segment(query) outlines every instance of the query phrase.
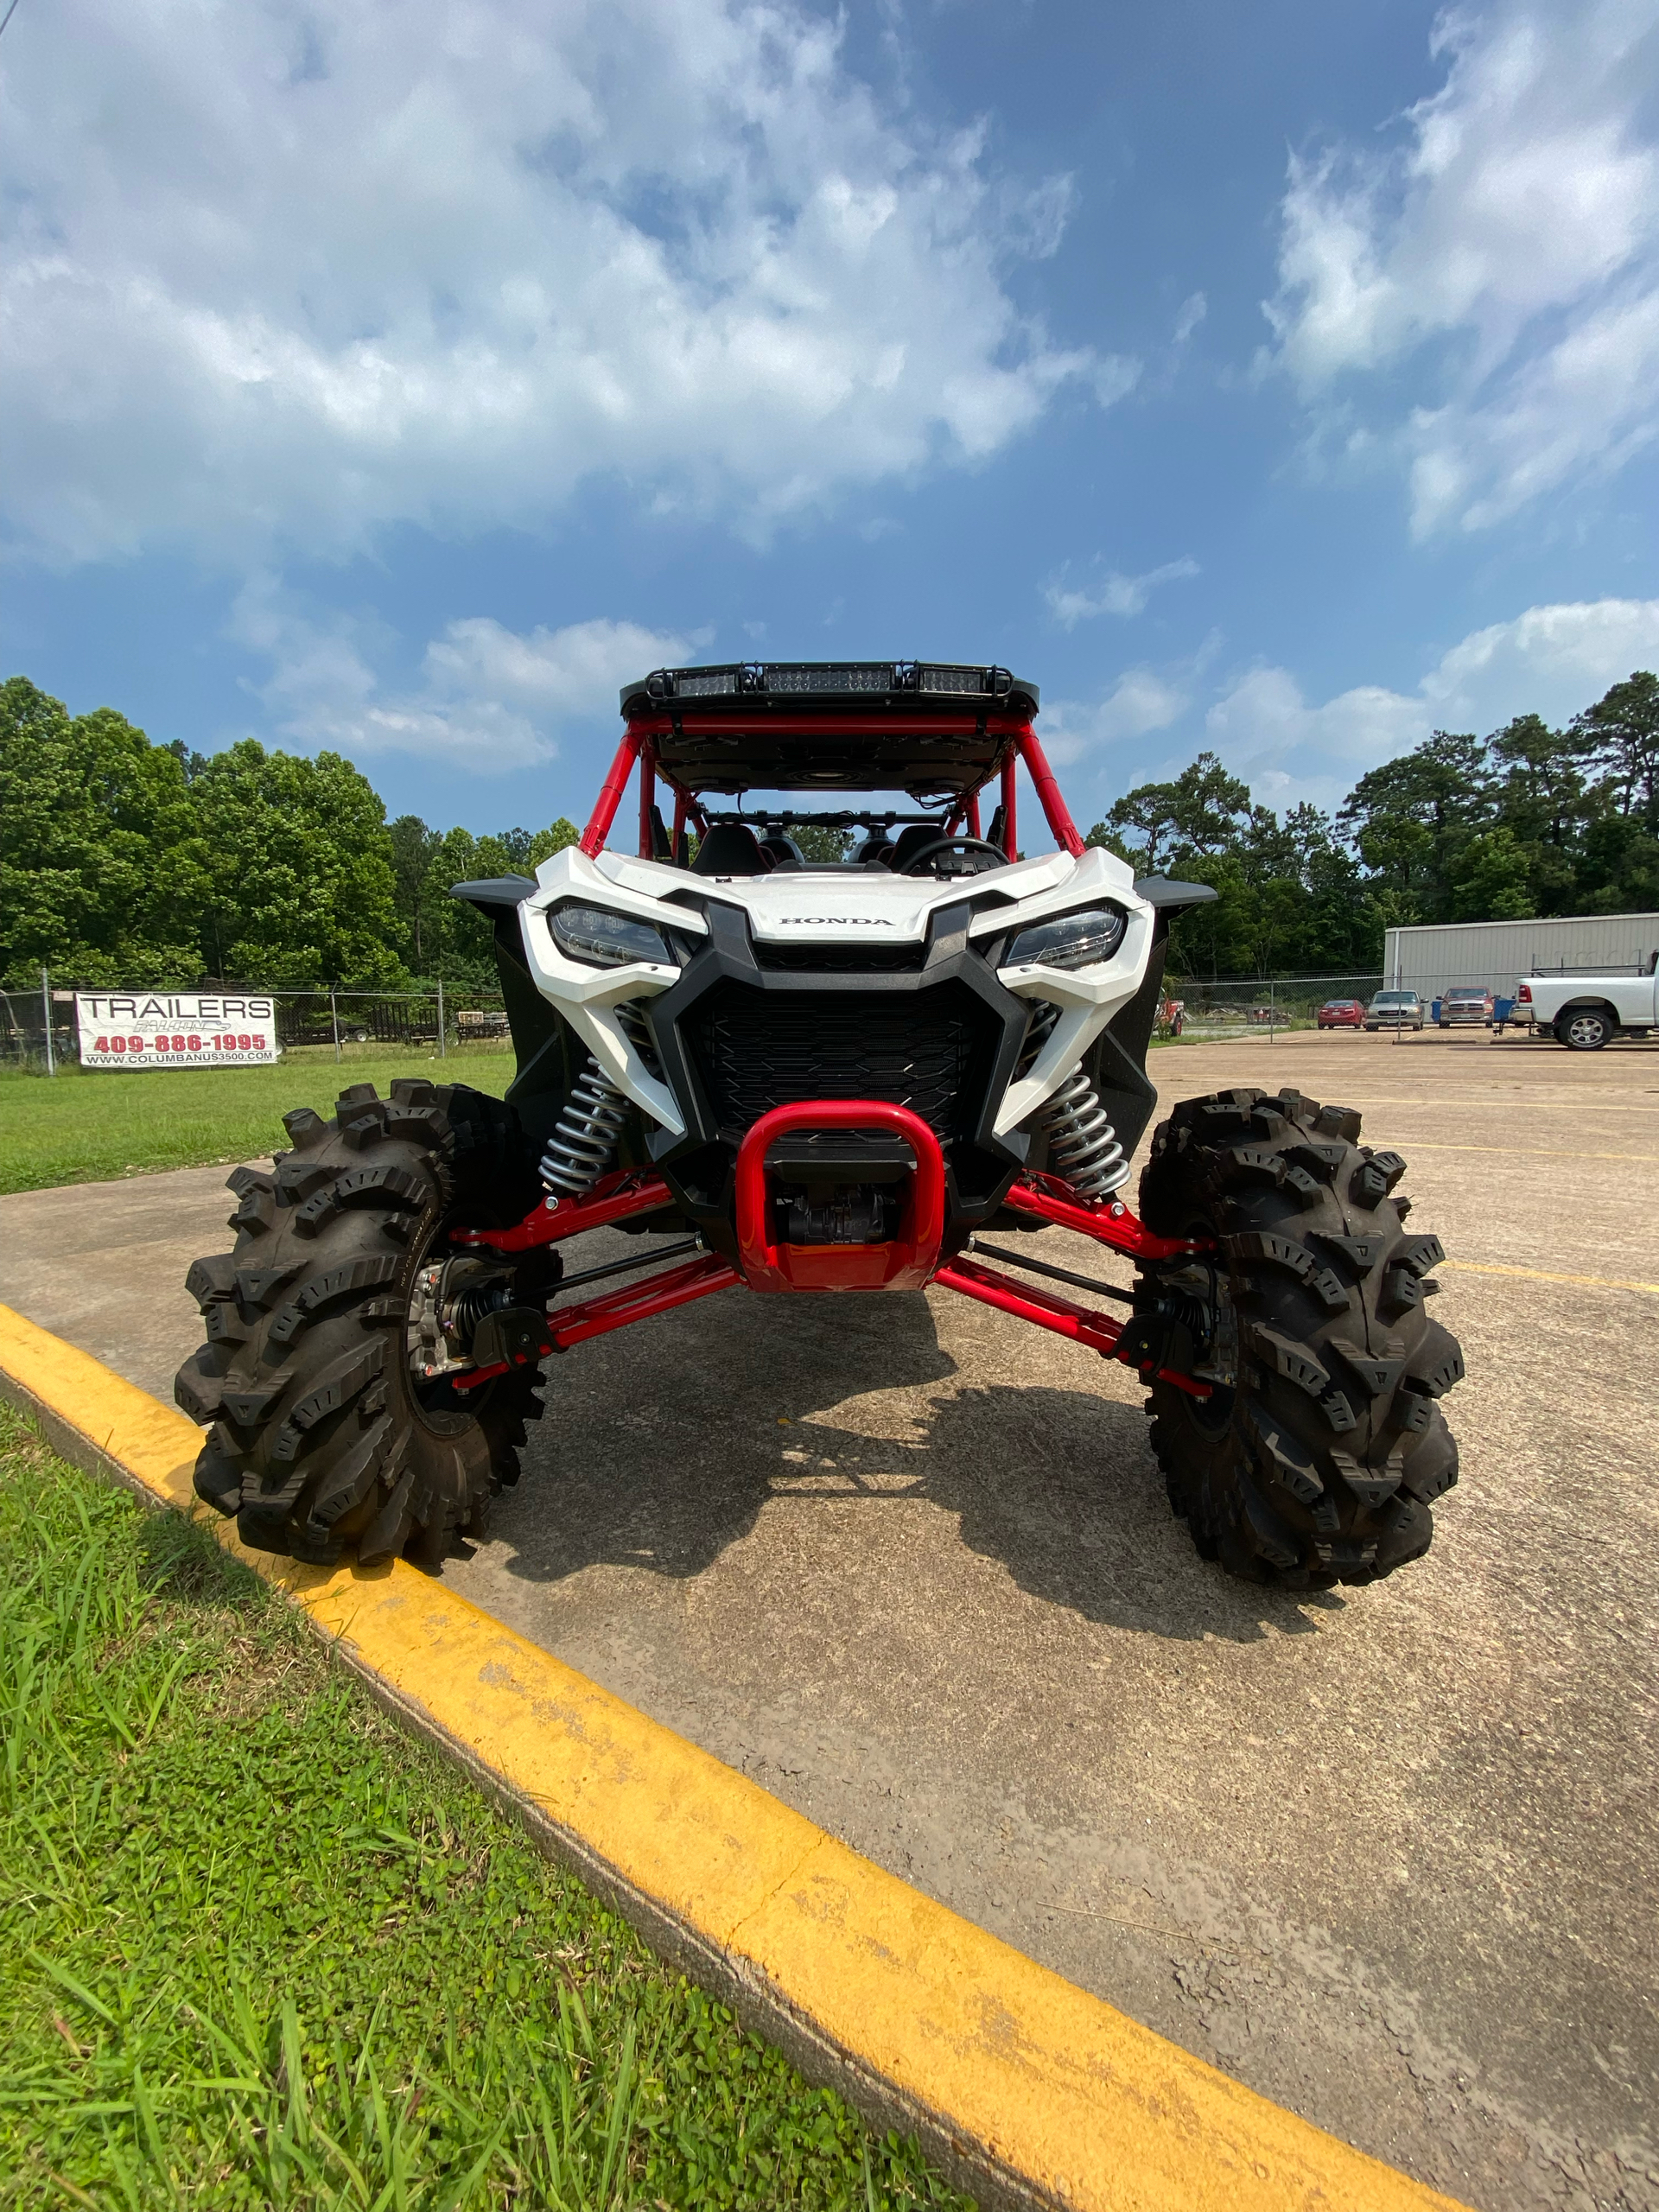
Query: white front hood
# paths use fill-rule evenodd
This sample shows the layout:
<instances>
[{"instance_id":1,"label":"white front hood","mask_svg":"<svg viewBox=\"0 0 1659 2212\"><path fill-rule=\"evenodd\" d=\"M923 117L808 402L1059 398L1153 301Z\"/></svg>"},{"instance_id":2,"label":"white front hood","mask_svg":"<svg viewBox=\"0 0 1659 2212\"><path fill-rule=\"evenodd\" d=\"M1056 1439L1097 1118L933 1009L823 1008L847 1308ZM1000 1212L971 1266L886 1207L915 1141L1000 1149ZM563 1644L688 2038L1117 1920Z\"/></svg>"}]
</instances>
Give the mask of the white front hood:
<instances>
[{"instance_id":1,"label":"white front hood","mask_svg":"<svg viewBox=\"0 0 1659 2212\"><path fill-rule=\"evenodd\" d=\"M1132 871L1116 855L1092 847L1077 859L1056 851L975 876L941 880L866 871L793 870L758 877L696 877L672 866L607 851L591 859L571 847L541 865L536 890L520 909L526 949L537 985L575 1028L607 1075L658 1122L678 1135L685 1126L677 1101L639 1062L613 1010L620 1002L651 997L677 981L678 969L641 963L602 970L568 960L552 940L545 910L562 899L585 898L691 936L706 935L706 925L683 894L742 908L754 938L766 943L831 943L853 948L922 943L933 912L975 899L981 908L969 925L969 937L982 940L1109 897L1129 912L1124 943L1110 960L1071 974L1033 963L1001 971L1003 986L1020 996L1058 1005L1060 1016L1036 1063L1001 1100L995 1126L1003 1135L1029 1118L1057 1089L1093 1039L1139 988L1151 950L1153 910L1134 892Z\"/></svg>"}]
</instances>

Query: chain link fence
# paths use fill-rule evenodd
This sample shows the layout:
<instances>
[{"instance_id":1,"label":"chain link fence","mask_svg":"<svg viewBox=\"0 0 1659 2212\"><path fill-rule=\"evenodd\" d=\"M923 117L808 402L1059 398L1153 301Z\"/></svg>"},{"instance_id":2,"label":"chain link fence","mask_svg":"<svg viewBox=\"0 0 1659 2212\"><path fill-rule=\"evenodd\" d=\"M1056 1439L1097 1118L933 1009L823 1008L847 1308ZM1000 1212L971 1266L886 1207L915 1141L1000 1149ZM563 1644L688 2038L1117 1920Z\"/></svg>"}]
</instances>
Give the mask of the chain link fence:
<instances>
[{"instance_id":1,"label":"chain link fence","mask_svg":"<svg viewBox=\"0 0 1659 2212\"><path fill-rule=\"evenodd\" d=\"M1194 979L1166 978L1160 1034L1205 1039L1239 1037L1318 1027L1321 1007L1355 1005L1366 1007L1384 984L1379 972L1359 975L1296 978Z\"/></svg>"},{"instance_id":2,"label":"chain link fence","mask_svg":"<svg viewBox=\"0 0 1659 2212\"><path fill-rule=\"evenodd\" d=\"M1389 1030L1435 1027L1489 1026L1497 1033L1516 1022L1515 982L1507 993L1491 989L1486 972L1443 975L1414 988L1376 970L1334 976L1209 979L1166 977L1154 1034L1215 1039L1321 1029Z\"/></svg>"},{"instance_id":3,"label":"chain link fence","mask_svg":"<svg viewBox=\"0 0 1659 2212\"><path fill-rule=\"evenodd\" d=\"M512 1052L507 1015L499 988L472 984L435 983L401 989L317 986L311 988L243 987L275 1003L276 1041L284 1053L328 1057L340 1064L391 1050L441 1057L462 1049ZM1154 1034L1200 1039L1274 1036L1285 1031L1400 1027L1400 1014L1372 1006L1378 995L1396 988L1396 980L1372 970L1348 975L1239 978L1166 978ZM76 1065L80 1051L74 989L48 976L38 987L0 992L0 1065L47 1071ZM1452 1025L1451 1001L1457 993L1484 990L1486 976L1447 975L1417 993L1423 1026ZM1511 997L1492 994L1491 1024L1499 1031L1513 1019Z\"/></svg>"},{"instance_id":4,"label":"chain link fence","mask_svg":"<svg viewBox=\"0 0 1659 2212\"><path fill-rule=\"evenodd\" d=\"M446 1058L452 1051L480 1049L510 1053L512 1046L505 1006L499 988L443 982L398 990L383 988L233 987L237 991L274 1001L276 1042L284 1054L296 1052L308 1058L325 1055L341 1064L391 1048ZM81 1046L74 989L48 976L38 987L0 992L0 1065L48 1072L79 1065ZM107 995L109 985L95 987Z\"/></svg>"}]
</instances>

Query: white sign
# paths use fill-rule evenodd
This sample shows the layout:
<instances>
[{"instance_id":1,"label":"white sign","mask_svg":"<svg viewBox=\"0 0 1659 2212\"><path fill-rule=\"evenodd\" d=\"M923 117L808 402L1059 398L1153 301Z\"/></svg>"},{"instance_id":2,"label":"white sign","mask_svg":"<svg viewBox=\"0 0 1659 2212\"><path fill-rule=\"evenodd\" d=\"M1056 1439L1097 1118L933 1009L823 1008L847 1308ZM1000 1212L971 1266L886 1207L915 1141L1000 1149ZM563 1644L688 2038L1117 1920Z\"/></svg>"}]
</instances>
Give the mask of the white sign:
<instances>
[{"instance_id":1,"label":"white sign","mask_svg":"<svg viewBox=\"0 0 1659 2212\"><path fill-rule=\"evenodd\" d=\"M260 994L130 993L76 993L81 1065L88 1068L186 1067L270 1063L278 1058L274 1000Z\"/></svg>"}]
</instances>

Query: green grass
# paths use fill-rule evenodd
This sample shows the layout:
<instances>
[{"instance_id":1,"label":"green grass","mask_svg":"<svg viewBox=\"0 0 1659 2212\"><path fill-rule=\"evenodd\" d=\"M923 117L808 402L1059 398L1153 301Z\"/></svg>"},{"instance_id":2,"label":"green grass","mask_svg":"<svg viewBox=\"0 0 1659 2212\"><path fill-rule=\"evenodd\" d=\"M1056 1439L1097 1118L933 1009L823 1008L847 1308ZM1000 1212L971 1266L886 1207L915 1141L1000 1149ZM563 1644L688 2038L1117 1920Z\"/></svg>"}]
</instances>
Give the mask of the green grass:
<instances>
[{"instance_id":1,"label":"green grass","mask_svg":"<svg viewBox=\"0 0 1659 2212\"><path fill-rule=\"evenodd\" d=\"M289 1050L273 1067L145 1071L138 1073L84 1071L73 1064L50 1080L37 1071L0 1070L0 1194L200 1165L228 1164L264 1156L287 1142L280 1116L297 1105L310 1104L326 1115L343 1084L368 1080L383 1093L398 1075L424 1075L437 1082L461 1081L499 1096L512 1079L517 1062L500 1047L454 1047L442 1061L430 1047L344 1046L339 1066L329 1046ZM1202 1043L1199 1038L1153 1042Z\"/></svg>"},{"instance_id":2,"label":"green grass","mask_svg":"<svg viewBox=\"0 0 1659 2212\"><path fill-rule=\"evenodd\" d=\"M873 2137L833 2094L807 2088L779 2056L741 2032L725 2009L659 1967L623 1924L547 1862L432 1751L398 1733L266 1587L181 1516L153 1516L59 1462L16 1415L0 1407L0 2205L130 2212L344 2208L386 2212L706 2207L962 2207L911 2146Z\"/></svg>"},{"instance_id":3,"label":"green grass","mask_svg":"<svg viewBox=\"0 0 1659 2212\"><path fill-rule=\"evenodd\" d=\"M397 1076L425 1075L436 1081L461 1081L499 1096L512 1080L517 1065L510 1052L487 1047L454 1048L441 1060L432 1047L345 1046L338 1067L331 1046L291 1049L273 1066L115 1072L67 1066L55 1077L14 1070L0 1071L0 1194L190 1166L234 1162L264 1155L286 1142L280 1116L296 1105L309 1104L327 1114L343 1084L368 1080L383 1092Z\"/></svg>"}]
</instances>

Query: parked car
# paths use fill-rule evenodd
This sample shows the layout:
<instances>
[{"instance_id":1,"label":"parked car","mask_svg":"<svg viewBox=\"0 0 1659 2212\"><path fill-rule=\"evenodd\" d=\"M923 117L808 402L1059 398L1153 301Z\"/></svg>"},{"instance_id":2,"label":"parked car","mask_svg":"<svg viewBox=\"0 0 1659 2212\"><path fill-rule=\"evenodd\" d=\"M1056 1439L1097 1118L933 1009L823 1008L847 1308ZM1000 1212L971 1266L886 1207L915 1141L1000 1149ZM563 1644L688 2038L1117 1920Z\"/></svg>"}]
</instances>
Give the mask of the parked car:
<instances>
[{"instance_id":1,"label":"parked car","mask_svg":"<svg viewBox=\"0 0 1659 2212\"><path fill-rule=\"evenodd\" d=\"M1577 1052L1601 1049L1620 1034L1646 1039L1659 1027L1659 957L1657 953L1642 975L1531 977L1519 982L1513 1019L1552 1032L1559 1043Z\"/></svg>"},{"instance_id":2,"label":"parked car","mask_svg":"<svg viewBox=\"0 0 1659 2212\"><path fill-rule=\"evenodd\" d=\"M1363 1002L1354 999L1339 999L1327 1001L1318 1009L1315 1026L1320 1030L1343 1027L1363 1028L1365 1025L1365 1009Z\"/></svg>"},{"instance_id":3,"label":"parked car","mask_svg":"<svg viewBox=\"0 0 1659 2212\"><path fill-rule=\"evenodd\" d=\"M1438 1002L1437 1026L1443 1029L1453 1026L1479 1026L1491 1028L1494 1020L1495 1001L1491 993L1480 987L1458 987L1446 990Z\"/></svg>"},{"instance_id":4,"label":"parked car","mask_svg":"<svg viewBox=\"0 0 1659 2212\"><path fill-rule=\"evenodd\" d=\"M1375 994L1364 1013L1363 1027L1368 1031L1375 1031L1383 1027L1421 1030L1424 1027L1425 1017L1422 1001L1414 990L1383 990Z\"/></svg>"}]
</instances>

